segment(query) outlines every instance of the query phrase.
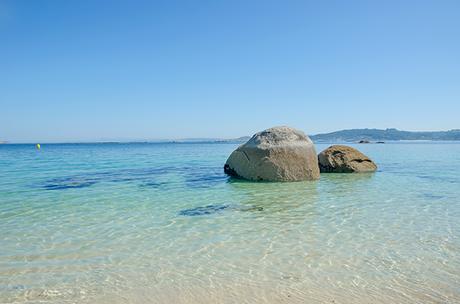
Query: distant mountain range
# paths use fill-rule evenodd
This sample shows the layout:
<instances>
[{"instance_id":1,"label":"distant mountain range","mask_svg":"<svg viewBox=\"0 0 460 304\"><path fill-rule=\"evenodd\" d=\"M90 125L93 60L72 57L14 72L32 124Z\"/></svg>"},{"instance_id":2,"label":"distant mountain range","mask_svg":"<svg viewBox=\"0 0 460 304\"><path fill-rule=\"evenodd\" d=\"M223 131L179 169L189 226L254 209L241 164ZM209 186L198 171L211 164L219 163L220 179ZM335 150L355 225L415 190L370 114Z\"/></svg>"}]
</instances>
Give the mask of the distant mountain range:
<instances>
[{"instance_id":1,"label":"distant mountain range","mask_svg":"<svg viewBox=\"0 0 460 304\"><path fill-rule=\"evenodd\" d=\"M313 141L322 142L348 142L371 141L390 141L413 140L422 140L445 141L453 141L460 140L460 129L445 131L433 131L419 132L403 131L392 128L390 129L354 129L337 131L329 133L320 134L309 136Z\"/></svg>"}]
</instances>

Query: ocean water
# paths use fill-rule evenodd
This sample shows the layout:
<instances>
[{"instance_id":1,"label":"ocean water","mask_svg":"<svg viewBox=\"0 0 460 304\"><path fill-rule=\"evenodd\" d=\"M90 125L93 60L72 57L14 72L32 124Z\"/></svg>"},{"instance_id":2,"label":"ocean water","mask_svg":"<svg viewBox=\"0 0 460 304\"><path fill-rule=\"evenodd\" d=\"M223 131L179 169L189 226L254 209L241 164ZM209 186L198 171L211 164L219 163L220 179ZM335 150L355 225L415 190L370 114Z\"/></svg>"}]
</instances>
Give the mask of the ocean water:
<instances>
[{"instance_id":1,"label":"ocean water","mask_svg":"<svg viewBox=\"0 0 460 304\"><path fill-rule=\"evenodd\" d=\"M359 145L359 149L377 162L379 169L375 174L322 174L320 181L289 183L251 183L229 179L223 173L223 164L236 144L44 144L39 152L33 145L0 145L0 303L460 303L460 143L392 143ZM328 145L317 145L318 152Z\"/></svg>"}]
</instances>

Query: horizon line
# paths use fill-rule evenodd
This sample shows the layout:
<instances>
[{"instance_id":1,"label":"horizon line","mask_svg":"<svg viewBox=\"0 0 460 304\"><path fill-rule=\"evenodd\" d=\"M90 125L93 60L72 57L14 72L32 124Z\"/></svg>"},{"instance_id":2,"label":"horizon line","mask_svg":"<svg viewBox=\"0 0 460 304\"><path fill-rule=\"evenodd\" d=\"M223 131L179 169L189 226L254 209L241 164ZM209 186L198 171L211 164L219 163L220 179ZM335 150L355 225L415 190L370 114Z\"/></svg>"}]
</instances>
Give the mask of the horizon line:
<instances>
[{"instance_id":1,"label":"horizon line","mask_svg":"<svg viewBox=\"0 0 460 304\"><path fill-rule=\"evenodd\" d=\"M170 143L213 142L234 142L253 136L251 135L247 135L243 136L229 138L201 137L170 138L150 139L97 139L91 140L47 141L48 140L40 141L16 141L0 140L0 144L35 144L39 143L48 144L79 144L102 143ZM430 130L418 130L414 131L402 130L395 128L388 128L384 129L374 128L355 128L353 129L342 129L334 131L314 134L307 136L311 137L345 131L360 130L372 130L383 131L394 130L402 132L423 133L449 132L456 131L460 131L460 129L438 130L434 131Z\"/></svg>"}]
</instances>

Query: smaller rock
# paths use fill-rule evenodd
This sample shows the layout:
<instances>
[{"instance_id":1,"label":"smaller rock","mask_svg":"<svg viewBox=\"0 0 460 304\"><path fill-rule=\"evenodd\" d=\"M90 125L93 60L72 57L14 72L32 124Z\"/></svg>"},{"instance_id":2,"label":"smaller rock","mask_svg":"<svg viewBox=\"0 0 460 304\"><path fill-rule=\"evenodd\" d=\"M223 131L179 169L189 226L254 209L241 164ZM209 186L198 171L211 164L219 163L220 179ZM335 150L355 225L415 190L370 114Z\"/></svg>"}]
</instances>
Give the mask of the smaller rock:
<instances>
[{"instance_id":1,"label":"smaller rock","mask_svg":"<svg viewBox=\"0 0 460 304\"><path fill-rule=\"evenodd\" d=\"M365 155L357 150L351 147L342 145L333 145L320 153L318 156L318 160L321 173L340 173L369 172L373 172L377 170L376 164Z\"/></svg>"}]
</instances>

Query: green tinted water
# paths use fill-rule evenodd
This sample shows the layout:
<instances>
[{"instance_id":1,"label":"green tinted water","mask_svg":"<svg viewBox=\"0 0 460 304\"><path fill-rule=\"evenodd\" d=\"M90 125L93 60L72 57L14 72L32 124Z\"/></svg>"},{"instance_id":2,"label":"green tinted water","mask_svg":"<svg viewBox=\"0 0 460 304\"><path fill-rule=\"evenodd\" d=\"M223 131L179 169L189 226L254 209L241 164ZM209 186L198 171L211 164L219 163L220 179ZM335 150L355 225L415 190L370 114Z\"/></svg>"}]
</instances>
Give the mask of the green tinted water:
<instances>
[{"instance_id":1,"label":"green tinted water","mask_svg":"<svg viewBox=\"0 0 460 304\"><path fill-rule=\"evenodd\" d=\"M31 145L0 145L0 303L311 303L459 303L460 296L460 144L446 143L411 144L359 145L359 149L376 161L380 170L374 174L322 174L320 181L292 183L252 183L230 180L223 174L223 163L236 146L231 144L119 144L43 145L39 152ZM317 145L318 152L328 146Z\"/></svg>"}]
</instances>

